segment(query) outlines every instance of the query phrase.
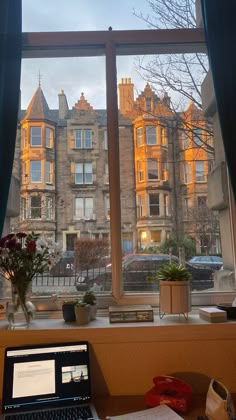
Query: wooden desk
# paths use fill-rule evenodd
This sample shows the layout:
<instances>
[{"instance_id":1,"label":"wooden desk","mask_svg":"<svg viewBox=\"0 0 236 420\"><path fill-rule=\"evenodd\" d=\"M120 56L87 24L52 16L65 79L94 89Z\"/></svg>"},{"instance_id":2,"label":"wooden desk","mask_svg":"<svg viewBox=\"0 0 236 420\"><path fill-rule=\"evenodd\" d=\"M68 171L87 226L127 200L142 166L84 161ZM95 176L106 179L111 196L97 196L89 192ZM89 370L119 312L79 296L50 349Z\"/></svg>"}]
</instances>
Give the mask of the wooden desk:
<instances>
[{"instance_id":1,"label":"wooden desk","mask_svg":"<svg viewBox=\"0 0 236 420\"><path fill-rule=\"evenodd\" d=\"M103 420L109 415L120 415L128 413L146 409L144 398L143 396L116 396L114 397L109 397L99 398L95 399L95 405L99 416ZM194 395L191 409L188 414L182 416L184 420L197 420L197 416L204 415L205 413L205 403L206 395Z\"/></svg>"}]
</instances>

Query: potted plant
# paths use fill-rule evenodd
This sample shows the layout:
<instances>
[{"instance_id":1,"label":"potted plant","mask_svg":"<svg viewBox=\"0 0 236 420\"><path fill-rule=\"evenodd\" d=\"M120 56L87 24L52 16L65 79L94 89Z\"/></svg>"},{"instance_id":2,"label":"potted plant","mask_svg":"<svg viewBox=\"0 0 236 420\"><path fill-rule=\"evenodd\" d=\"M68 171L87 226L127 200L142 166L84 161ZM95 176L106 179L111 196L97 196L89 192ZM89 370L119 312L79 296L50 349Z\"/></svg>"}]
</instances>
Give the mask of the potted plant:
<instances>
[{"instance_id":1,"label":"potted plant","mask_svg":"<svg viewBox=\"0 0 236 420\"><path fill-rule=\"evenodd\" d=\"M78 300L74 307L74 310L77 324L80 325L86 324L90 322L90 310L91 306L88 304L87 304L82 300Z\"/></svg>"},{"instance_id":2,"label":"potted plant","mask_svg":"<svg viewBox=\"0 0 236 420\"><path fill-rule=\"evenodd\" d=\"M65 322L74 322L76 321L75 312L74 308L78 300L72 300L70 301L64 301L62 305L62 310L63 318Z\"/></svg>"},{"instance_id":3,"label":"potted plant","mask_svg":"<svg viewBox=\"0 0 236 420\"><path fill-rule=\"evenodd\" d=\"M173 314L183 314L187 318L187 313L191 310L190 293L190 281L192 277L190 273L184 265L171 262L160 269L157 273L157 280L159 280L160 294L160 305L159 309L161 319L166 313Z\"/></svg>"},{"instance_id":4,"label":"potted plant","mask_svg":"<svg viewBox=\"0 0 236 420\"><path fill-rule=\"evenodd\" d=\"M91 306L90 311L90 319L92 320L96 319L97 306L96 303L96 297L93 291L92 290L88 290L90 291L85 292L82 298L82 301L87 304L89 304Z\"/></svg>"}]
</instances>

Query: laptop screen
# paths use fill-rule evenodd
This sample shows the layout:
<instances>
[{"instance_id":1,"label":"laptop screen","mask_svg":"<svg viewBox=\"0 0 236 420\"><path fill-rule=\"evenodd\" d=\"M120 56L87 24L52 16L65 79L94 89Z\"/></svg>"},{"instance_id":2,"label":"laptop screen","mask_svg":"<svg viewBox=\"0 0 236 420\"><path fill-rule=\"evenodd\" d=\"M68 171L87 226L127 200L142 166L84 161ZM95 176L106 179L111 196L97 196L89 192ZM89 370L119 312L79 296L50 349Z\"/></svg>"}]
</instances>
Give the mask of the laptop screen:
<instances>
[{"instance_id":1,"label":"laptop screen","mask_svg":"<svg viewBox=\"0 0 236 420\"><path fill-rule=\"evenodd\" d=\"M5 353L4 378L3 385L3 412L8 413L16 411L22 411L57 407L76 404L90 400L91 396L89 360L89 350L87 342L75 342L73 343L67 343L6 348Z\"/></svg>"}]
</instances>

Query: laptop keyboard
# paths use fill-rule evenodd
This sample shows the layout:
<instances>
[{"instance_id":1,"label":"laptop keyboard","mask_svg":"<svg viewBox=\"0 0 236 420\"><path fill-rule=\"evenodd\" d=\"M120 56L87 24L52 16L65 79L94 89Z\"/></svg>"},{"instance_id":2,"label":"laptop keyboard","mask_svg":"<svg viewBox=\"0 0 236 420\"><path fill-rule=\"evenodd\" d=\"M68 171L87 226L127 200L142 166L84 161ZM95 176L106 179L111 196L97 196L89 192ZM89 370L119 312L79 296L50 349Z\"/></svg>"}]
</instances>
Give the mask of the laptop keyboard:
<instances>
[{"instance_id":1,"label":"laptop keyboard","mask_svg":"<svg viewBox=\"0 0 236 420\"><path fill-rule=\"evenodd\" d=\"M45 410L37 412L24 413L20 414L7 415L6 418L8 420L91 420L94 418L92 414L91 410L89 406L83 406L79 407L67 407L59 409L55 409Z\"/></svg>"}]
</instances>

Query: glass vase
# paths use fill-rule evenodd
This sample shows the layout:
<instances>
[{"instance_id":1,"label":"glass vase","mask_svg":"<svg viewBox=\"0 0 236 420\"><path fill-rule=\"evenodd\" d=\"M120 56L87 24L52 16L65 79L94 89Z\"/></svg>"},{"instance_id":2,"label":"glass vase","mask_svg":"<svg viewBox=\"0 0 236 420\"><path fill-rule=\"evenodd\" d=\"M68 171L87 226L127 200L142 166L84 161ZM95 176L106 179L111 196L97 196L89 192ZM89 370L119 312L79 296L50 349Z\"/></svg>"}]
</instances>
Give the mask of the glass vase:
<instances>
[{"instance_id":1,"label":"glass vase","mask_svg":"<svg viewBox=\"0 0 236 420\"><path fill-rule=\"evenodd\" d=\"M8 329L28 329L29 325L34 317L36 311L35 307L32 302L28 301L26 295L19 294L17 288L12 284L12 301L7 303L6 311L6 315L9 325Z\"/></svg>"}]
</instances>

